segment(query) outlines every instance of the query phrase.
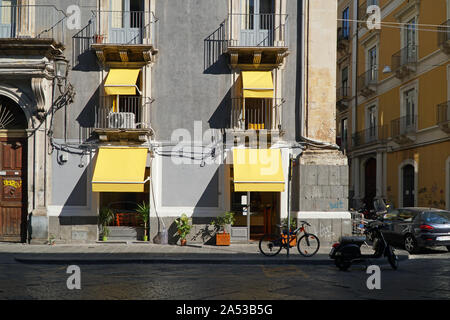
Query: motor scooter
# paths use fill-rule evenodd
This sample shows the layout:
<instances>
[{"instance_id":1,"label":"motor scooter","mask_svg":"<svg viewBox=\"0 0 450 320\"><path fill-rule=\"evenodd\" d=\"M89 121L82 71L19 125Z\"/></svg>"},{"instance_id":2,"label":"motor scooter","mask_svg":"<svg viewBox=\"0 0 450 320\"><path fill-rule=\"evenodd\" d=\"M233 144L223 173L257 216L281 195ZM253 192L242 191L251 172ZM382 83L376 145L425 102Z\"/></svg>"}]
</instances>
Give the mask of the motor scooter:
<instances>
[{"instance_id":1,"label":"motor scooter","mask_svg":"<svg viewBox=\"0 0 450 320\"><path fill-rule=\"evenodd\" d=\"M382 224L375 225L367 225L365 232L366 234L370 233L373 237L373 249L376 251L372 254L361 254L361 247L366 241L366 236L358 237L341 237L340 241L334 244L329 255L331 259L334 259L336 265L340 270L345 271L349 269L352 263L363 262L367 262L368 260L380 258L384 256L388 259L389 263L394 270L397 270L398 266L398 258L395 253L393 248L387 243L380 229L382 228Z\"/></svg>"}]
</instances>

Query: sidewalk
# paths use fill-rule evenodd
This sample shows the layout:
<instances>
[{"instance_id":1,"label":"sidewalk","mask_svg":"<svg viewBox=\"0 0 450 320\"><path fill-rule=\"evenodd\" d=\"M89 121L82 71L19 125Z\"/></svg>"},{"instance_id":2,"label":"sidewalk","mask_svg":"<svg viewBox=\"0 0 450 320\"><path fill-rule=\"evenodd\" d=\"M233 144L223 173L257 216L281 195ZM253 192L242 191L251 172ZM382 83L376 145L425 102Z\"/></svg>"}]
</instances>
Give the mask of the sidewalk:
<instances>
[{"instance_id":1,"label":"sidewalk","mask_svg":"<svg viewBox=\"0 0 450 320\"><path fill-rule=\"evenodd\" d=\"M296 248L291 248L289 259L284 248L276 257L266 257L259 252L258 243L242 244L233 244L228 247L224 247L196 244L191 244L184 247L176 245L159 245L147 243L135 243L131 244L115 243L98 243L90 244L65 245L63 244L51 245L0 244L0 255L13 255L16 261L23 263L46 264L107 264L142 263L165 264L241 264L250 265L254 264L261 265L297 264L330 265L334 263L328 256L330 250L328 246L320 248L315 256L308 258L301 256ZM408 259L408 255L401 251L397 251L400 260ZM371 253L370 248L363 248L363 253Z\"/></svg>"}]
</instances>

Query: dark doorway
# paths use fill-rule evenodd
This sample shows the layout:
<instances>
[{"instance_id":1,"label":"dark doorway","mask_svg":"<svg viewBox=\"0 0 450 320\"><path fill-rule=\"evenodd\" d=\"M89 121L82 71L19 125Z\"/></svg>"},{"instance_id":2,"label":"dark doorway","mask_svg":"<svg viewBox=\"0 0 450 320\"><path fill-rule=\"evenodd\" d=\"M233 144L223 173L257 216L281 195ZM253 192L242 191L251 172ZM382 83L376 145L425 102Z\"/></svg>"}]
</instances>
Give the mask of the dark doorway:
<instances>
[{"instance_id":1,"label":"dark doorway","mask_svg":"<svg viewBox=\"0 0 450 320\"><path fill-rule=\"evenodd\" d=\"M414 207L415 203L415 170L413 165L407 165L402 168L403 183L403 207Z\"/></svg>"},{"instance_id":2,"label":"dark doorway","mask_svg":"<svg viewBox=\"0 0 450 320\"><path fill-rule=\"evenodd\" d=\"M368 209L373 209L373 203L374 199L376 196L376 165L377 167L376 159L372 158L368 160L367 161L365 165L365 196L364 201Z\"/></svg>"}]
</instances>

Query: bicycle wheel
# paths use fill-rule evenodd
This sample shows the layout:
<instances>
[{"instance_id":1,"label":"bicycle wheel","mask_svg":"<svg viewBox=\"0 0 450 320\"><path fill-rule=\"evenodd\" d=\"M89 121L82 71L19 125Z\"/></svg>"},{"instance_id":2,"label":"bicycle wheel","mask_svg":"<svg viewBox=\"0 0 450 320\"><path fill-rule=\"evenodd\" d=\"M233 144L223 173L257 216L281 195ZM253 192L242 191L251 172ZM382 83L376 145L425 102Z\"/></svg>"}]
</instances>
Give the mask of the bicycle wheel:
<instances>
[{"instance_id":1,"label":"bicycle wheel","mask_svg":"<svg viewBox=\"0 0 450 320\"><path fill-rule=\"evenodd\" d=\"M282 241L279 235L267 234L261 238L261 239L259 243L259 248L262 254L266 256L274 256L278 254L281 250L283 246Z\"/></svg>"},{"instance_id":2,"label":"bicycle wheel","mask_svg":"<svg viewBox=\"0 0 450 320\"><path fill-rule=\"evenodd\" d=\"M298 240L297 247L300 254L305 257L310 257L314 255L318 252L320 246L320 242L318 238L318 237L313 234L305 234Z\"/></svg>"}]
</instances>

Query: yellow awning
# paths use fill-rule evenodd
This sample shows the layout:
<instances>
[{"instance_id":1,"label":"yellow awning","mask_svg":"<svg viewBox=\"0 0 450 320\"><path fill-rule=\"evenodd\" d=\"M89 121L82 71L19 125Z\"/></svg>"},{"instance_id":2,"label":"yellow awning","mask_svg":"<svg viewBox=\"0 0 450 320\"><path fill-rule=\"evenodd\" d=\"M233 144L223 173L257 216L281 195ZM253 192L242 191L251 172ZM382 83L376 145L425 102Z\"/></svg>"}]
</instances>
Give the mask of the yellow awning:
<instances>
[{"instance_id":1,"label":"yellow awning","mask_svg":"<svg viewBox=\"0 0 450 320\"><path fill-rule=\"evenodd\" d=\"M106 95L136 95L136 86L137 80L141 69L111 69L108 74L104 86Z\"/></svg>"},{"instance_id":2,"label":"yellow awning","mask_svg":"<svg viewBox=\"0 0 450 320\"><path fill-rule=\"evenodd\" d=\"M243 91L243 98L274 98L274 87L273 83L272 74L270 71L242 71Z\"/></svg>"},{"instance_id":3,"label":"yellow awning","mask_svg":"<svg viewBox=\"0 0 450 320\"><path fill-rule=\"evenodd\" d=\"M144 192L145 180L145 173L148 149L144 148L100 148L97 156L92 183L93 192Z\"/></svg>"},{"instance_id":4,"label":"yellow awning","mask_svg":"<svg viewBox=\"0 0 450 320\"><path fill-rule=\"evenodd\" d=\"M284 176L283 171L281 153L280 149L234 149L233 152L234 174L234 184L236 192L284 192L285 188Z\"/></svg>"}]
</instances>

